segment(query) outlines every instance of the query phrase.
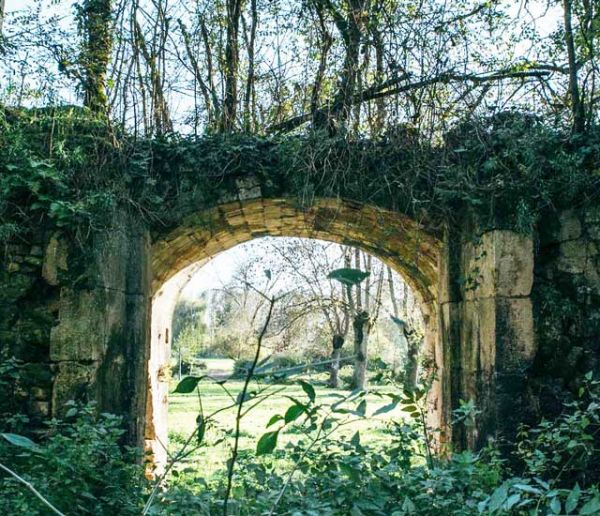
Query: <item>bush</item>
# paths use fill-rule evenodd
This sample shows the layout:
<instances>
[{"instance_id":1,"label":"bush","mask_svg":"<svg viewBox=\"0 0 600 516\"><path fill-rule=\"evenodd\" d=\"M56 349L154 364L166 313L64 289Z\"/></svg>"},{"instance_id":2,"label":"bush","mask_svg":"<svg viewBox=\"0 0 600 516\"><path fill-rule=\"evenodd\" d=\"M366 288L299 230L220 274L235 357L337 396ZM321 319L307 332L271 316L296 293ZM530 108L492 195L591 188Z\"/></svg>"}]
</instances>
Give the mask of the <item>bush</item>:
<instances>
[{"instance_id":1,"label":"bush","mask_svg":"<svg viewBox=\"0 0 600 516\"><path fill-rule=\"evenodd\" d=\"M140 456L136 450L124 447L120 444L123 434L121 418L110 414L97 415L95 405L79 406L72 403L63 422L54 420L48 424L47 437L40 445L15 446L4 439L0 446L0 462L17 473L29 482L55 506L66 514L123 515L140 513L145 485L143 468L139 463ZM11 477L3 475L0 479L0 512L7 514L47 515L49 509L21 484Z\"/></svg>"}]
</instances>

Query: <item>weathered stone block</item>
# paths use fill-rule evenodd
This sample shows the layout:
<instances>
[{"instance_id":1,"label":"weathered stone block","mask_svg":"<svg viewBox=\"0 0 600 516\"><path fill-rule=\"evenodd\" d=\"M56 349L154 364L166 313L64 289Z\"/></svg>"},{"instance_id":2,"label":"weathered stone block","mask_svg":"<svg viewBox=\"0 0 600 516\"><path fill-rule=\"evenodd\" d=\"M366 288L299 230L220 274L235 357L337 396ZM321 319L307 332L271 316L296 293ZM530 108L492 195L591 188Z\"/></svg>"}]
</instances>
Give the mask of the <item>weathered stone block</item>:
<instances>
[{"instance_id":1,"label":"weathered stone block","mask_svg":"<svg viewBox=\"0 0 600 516\"><path fill-rule=\"evenodd\" d=\"M463 265L465 278L464 297L469 300L493 297L518 297L530 295L533 282L533 242L531 237L505 230L495 230L483 234L478 242L465 244Z\"/></svg>"},{"instance_id":2,"label":"weathered stone block","mask_svg":"<svg viewBox=\"0 0 600 516\"><path fill-rule=\"evenodd\" d=\"M578 214L573 210L567 210L559 214L560 227L559 232L559 239L561 242L580 238L582 234L582 226Z\"/></svg>"},{"instance_id":3,"label":"weathered stone block","mask_svg":"<svg viewBox=\"0 0 600 516\"><path fill-rule=\"evenodd\" d=\"M560 244L560 254L557 262L557 266L560 271L576 274L583 273L586 269L589 260L598 254L598 250L596 246L593 242L586 241L582 238L577 240L564 242Z\"/></svg>"},{"instance_id":4,"label":"weathered stone block","mask_svg":"<svg viewBox=\"0 0 600 516\"><path fill-rule=\"evenodd\" d=\"M534 328L532 303L530 298L522 298L518 299L498 299L496 303L496 372L523 372L531 365L537 350Z\"/></svg>"},{"instance_id":5,"label":"weathered stone block","mask_svg":"<svg viewBox=\"0 0 600 516\"><path fill-rule=\"evenodd\" d=\"M61 273L67 271L67 257L68 253L67 246L64 240L60 239L56 236L52 236L46 248L44 255L42 267L42 276L49 284L55 286L59 284L59 277Z\"/></svg>"},{"instance_id":6,"label":"weathered stone block","mask_svg":"<svg viewBox=\"0 0 600 516\"><path fill-rule=\"evenodd\" d=\"M52 397L52 402L53 410L55 415L61 415L65 410L65 403L72 400L86 401L95 398L93 382L96 375L97 363L83 364L75 362L60 362L58 366L53 386Z\"/></svg>"},{"instance_id":7,"label":"weathered stone block","mask_svg":"<svg viewBox=\"0 0 600 516\"><path fill-rule=\"evenodd\" d=\"M63 288L61 292L59 307L59 324L52 329L51 336L50 358L54 361L91 361L100 360L105 351L108 337L113 328L121 326L126 322L124 318L125 294L109 290L100 289L79 291Z\"/></svg>"}]
</instances>

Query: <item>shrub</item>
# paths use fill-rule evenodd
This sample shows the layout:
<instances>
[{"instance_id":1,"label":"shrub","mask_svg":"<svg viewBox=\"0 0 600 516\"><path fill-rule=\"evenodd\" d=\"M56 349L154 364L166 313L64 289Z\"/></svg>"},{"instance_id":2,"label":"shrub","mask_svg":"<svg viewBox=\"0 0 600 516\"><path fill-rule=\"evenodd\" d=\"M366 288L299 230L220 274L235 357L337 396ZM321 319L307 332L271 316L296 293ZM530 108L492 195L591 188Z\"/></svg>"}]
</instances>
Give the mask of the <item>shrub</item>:
<instances>
[{"instance_id":1,"label":"shrub","mask_svg":"<svg viewBox=\"0 0 600 516\"><path fill-rule=\"evenodd\" d=\"M97 415L96 407L92 404L85 406L71 404L64 421L53 420L48 424L47 437L42 444L35 446L15 446L4 439L0 446L0 461L28 481L54 505L66 514L124 515L139 514L145 482L138 452L134 449L123 447L120 443L124 433L121 418L110 414ZM49 510L30 491L11 477L3 476L0 480L0 513L9 514L46 515Z\"/></svg>"}]
</instances>

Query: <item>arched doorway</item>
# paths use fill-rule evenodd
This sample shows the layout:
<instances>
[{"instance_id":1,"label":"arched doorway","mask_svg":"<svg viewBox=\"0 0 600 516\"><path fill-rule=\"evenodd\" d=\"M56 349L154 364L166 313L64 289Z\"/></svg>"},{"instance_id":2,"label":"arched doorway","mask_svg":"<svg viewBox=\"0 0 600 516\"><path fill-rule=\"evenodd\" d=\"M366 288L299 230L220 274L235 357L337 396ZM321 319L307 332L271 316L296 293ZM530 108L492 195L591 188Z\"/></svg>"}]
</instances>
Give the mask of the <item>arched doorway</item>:
<instances>
[{"instance_id":1,"label":"arched doorway","mask_svg":"<svg viewBox=\"0 0 600 516\"><path fill-rule=\"evenodd\" d=\"M215 208L186 215L178 227L154 238L151 249L152 296L152 313L148 375L149 392L147 398L145 438L147 447L153 451L156 463L160 463L166 459L167 426L168 360L170 354L172 313L181 284L186 282L191 268L234 246L262 236L305 237L346 244L359 248L379 258L403 276L414 291L422 310L425 327L424 352L430 356L436 370L437 381L430 395L432 425L443 428L443 412L439 379L443 376L443 361L438 336L438 298L439 262L442 245L440 239L421 225L401 214L358 203L335 199L316 200L310 207L300 207L294 198L265 199L257 198L222 204Z\"/></svg>"}]
</instances>

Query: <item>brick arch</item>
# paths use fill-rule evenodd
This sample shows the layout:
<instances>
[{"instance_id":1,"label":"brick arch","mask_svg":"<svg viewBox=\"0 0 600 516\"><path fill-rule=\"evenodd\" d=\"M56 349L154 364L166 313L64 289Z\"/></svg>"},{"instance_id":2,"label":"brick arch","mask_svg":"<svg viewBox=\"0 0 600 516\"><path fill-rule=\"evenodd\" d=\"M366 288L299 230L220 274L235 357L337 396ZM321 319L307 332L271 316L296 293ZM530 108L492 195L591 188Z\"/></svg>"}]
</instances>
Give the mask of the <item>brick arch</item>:
<instances>
[{"instance_id":1,"label":"brick arch","mask_svg":"<svg viewBox=\"0 0 600 516\"><path fill-rule=\"evenodd\" d=\"M442 245L434 232L403 214L356 202L338 199L319 199L309 207L299 207L294 198L240 200L223 204L215 208L187 215L176 229L155 238L151 249L152 289L155 294L165 282L187 266L211 257L234 246L261 236L279 236L312 238L336 242L358 247L381 259L402 274L425 303L437 298L439 256Z\"/></svg>"},{"instance_id":2,"label":"brick arch","mask_svg":"<svg viewBox=\"0 0 600 516\"><path fill-rule=\"evenodd\" d=\"M440 257L443 246L441 241L435 233L405 215L369 205L341 199L318 199L308 207L301 207L295 198L266 199L261 197L224 203L211 209L186 214L176 228L155 235L150 249L152 306L151 336L149 369L150 391L147 401L145 438L147 447L152 449L158 464L165 459L164 450L167 434L166 420L168 388L168 376L164 370L170 355L171 318L180 288L186 281L192 267L237 245L263 236L300 237L336 242L357 247L379 258L404 277L413 290L422 310L426 327L425 348L436 360L437 324L436 302L438 298ZM432 400L432 405L439 408L438 400ZM434 412L433 417L439 419L439 415ZM436 362L440 362L439 351Z\"/></svg>"}]
</instances>

